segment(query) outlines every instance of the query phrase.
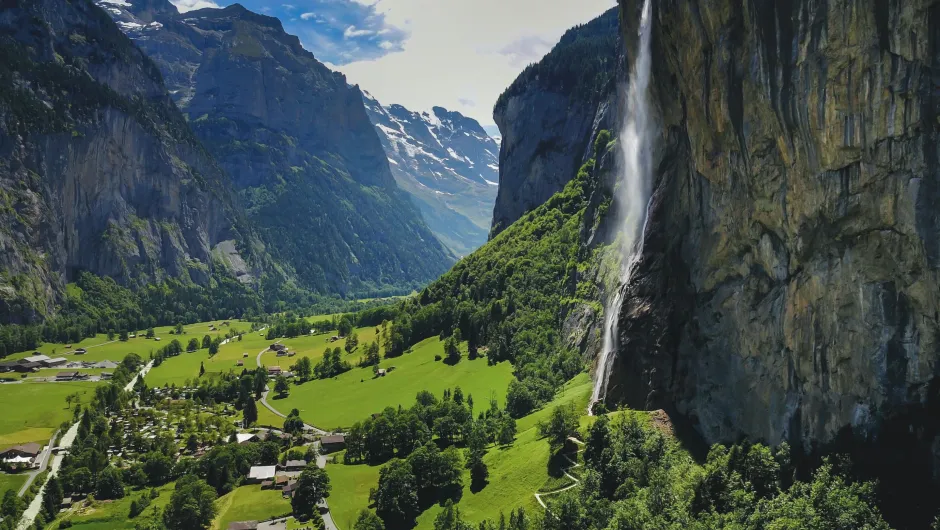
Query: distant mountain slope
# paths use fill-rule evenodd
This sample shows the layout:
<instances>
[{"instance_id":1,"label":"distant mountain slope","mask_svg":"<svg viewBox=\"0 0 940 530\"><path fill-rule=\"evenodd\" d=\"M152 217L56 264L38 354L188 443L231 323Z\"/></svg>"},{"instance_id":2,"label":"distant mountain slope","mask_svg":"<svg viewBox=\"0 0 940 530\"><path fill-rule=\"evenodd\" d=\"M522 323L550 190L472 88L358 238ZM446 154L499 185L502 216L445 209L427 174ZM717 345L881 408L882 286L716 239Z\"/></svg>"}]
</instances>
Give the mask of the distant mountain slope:
<instances>
[{"instance_id":1,"label":"distant mountain slope","mask_svg":"<svg viewBox=\"0 0 940 530\"><path fill-rule=\"evenodd\" d=\"M233 180L271 255L297 276L300 286L320 292L359 294L411 289L439 276L453 261L451 254L433 235L406 193L397 187L377 134L366 113L359 89L348 85L344 76L327 68L302 47L298 38L285 33L279 20L249 11L237 4L221 9L204 9L181 14L165 0L102 0L98 2L159 66L175 101L188 117L195 132Z\"/></svg>"},{"instance_id":2,"label":"distant mountain slope","mask_svg":"<svg viewBox=\"0 0 940 530\"><path fill-rule=\"evenodd\" d=\"M206 286L225 268L246 283L252 283L263 252L235 205L227 178L194 136L167 93L158 68L89 0L30 0L0 9L0 265L0 322L30 322L53 313L64 298L65 285L86 270L136 287L172 277Z\"/></svg>"},{"instance_id":3,"label":"distant mountain slope","mask_svg":"<svg viewBox=\"0 0 940 530\"><path fill-rule=\"evenodd\" d=\"M614 8L589 23L570 29L541 61L527 67L497 101L494 110L494 119L501 132L500 170L499 191L492 218L493 236L508 227L526 212L538 206L563 189L582 163L589 158L594 136L599 129L611 128L616 118L616 99L615 78L620 57L618 9Z\"/></svg>"},{"instance_id":4,"label":"distant mountain slope","mask_svg":"<svg viewBox=\"0 0 940 530\"><path fill-rule=\"evenodd\" d=\"M391 170L399 185L414 197L432 231L447 245L459 255L467 255L486 241L498 184L498 145L475 120L439 107L434 107L431 114L413 112L399 105L383 106L366 91L364 100L369 117L379 133L380 139L391 164Z\"/></svg>"}]
</instances>

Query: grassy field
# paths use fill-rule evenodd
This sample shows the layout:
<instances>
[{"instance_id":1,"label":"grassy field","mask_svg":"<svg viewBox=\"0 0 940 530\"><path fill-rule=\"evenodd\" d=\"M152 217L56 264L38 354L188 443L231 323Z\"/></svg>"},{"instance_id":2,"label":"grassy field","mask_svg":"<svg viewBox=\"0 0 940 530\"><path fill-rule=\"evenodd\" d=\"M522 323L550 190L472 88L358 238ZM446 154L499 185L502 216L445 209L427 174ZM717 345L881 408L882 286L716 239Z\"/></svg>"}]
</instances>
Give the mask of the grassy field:
<instances>
[{"instance_id":1,"label":"grassy field","mask_svg":"<svg viewBox=\"0 0 940 530\"><path fill-rule=\"evenodd\" d=\"M72 418L72 411L67 408L65 397L78 391L81 395L81 403L87 403L91 401L96 383L80 382L70 383L28 383L0 385L0 402L5 404L3 414L0 414L0 449L14 445L32 442L43 444L47 443L54 432L62 422ZM29 404L29 406L14 406L14 404Z\"/></svg>"},{"instance_id":2,"label":"grassy field","mask_svg":"<svg viewBox=\"0 0 940 530\"><path fill-rule=\"evenodd\" d=\"M265 407L258 401L257 407L258 413L258 418L257 425L272 426L270 427L280 428L283 426L285 419L276 415Z\"/></svg>"},{"instance_id":3,"label":"grassy field","mask_svg":"<svg viewBox=\"0 0 940 530\"><path fill-rule=\"evenodd\" d=\"M508 362L488 367L486 359L467 360L465 355L461 362L453 366L434 360L435 355L443 355L443 345L437 337L423 341L415 346L413 352L394 359L385 359L380 363L383 368L396 367L386 377L374 379L371 369L356 368L333 379L311 381L291 388L289 397L282 400L269 400L270 404L285 414L293 408L298 408L306 422L324 429L335 429L346 427L388 407L411 407L418 391L429 390L440 397L444 389L460 386L465 395L473 395L478 403L486 403L490 396L495 396L502 405L512 374L512 367ZM346 357L355 360L359 357L354 353Z\"/></svg>"},{"instance_id":4,"label":"grassy field","mask_svg":"<svg viewBox=\"0 0 940 530\"><path fill-rule=\"evenodd\" d=\"M28 475L24 473L22 474L0 474L0 499L2 499L7 490L11 490L18 491L26 481L28 476Z\"/></svg>"},{"instance_id":5,"label":"grassy field","mask_svg":"<svg viewBox=\"0 0 940 530\"><path fill-rule=\"evenodd\" d=\"M186 381L197 377L202 363L208 373L223 373L231 371L241 372L242 367L235 366L238 360L243 360L245 368L252 369L256 367L255 356L271 343L263 338L263 332L249 332L249 323L233 322L232 327L245 332L242 342L235 339L221 346L218 353L210 359L207 349L201 349L193 353L185 353L165 360L163 364L151 370L145 380L150 387L161 387L165 385L183 386ZM187 333L192 329L196 332L193 336L200 340L204 334L214 335L207 332L207 324L195 324L186 328ZM185 334L181 340L185 349L190 336ZM247 358L243 358L244 353L250 354Z\"/></svg>"},{"instance_id":6,"label":"grassy field","mask_svg":"<svg viewBox=\"0 0 940 530\"><path fill-rule=\"evenodd\" d=\"M296 362L299 357L308 356L314 363L318 362L327 348L332 349L338 347L344 352L344 357L352 364L356 364L361 356L365 344L376 340L376 328L372 327L355 329L359 340L359 348L351 354L345 354L346 338L334 342L330 342L331 337L336 333L332 333L310 336L306 336L280 340L289 350L297 353L296 357L277 357L275 352L267 352L262 355L262 365L267 366L279 366L285 369ZM384 354L384 350L380 347L380 351ZM265 344L262 348L269 345Z\"/></svg>"},{"instance_id":7,"label":"grassy field","mask_svg":"<svg viewBox=\"0 0 940 530\"><path fill-rule=\"evenodd\" d=\"M356 465L342 465L342 454L338 454L336 461L341 463L331 464L326 466L334 494L328 500L329 506L335 522L340 529L352 529L359 512L368 507L370 489L377 486L380 466Z\"/></svg>"},{"instance_id":8,"label":"grassy field","mask_svg":"<svg viewBox=\"0 0 940 530\"><path fill-rule=\"evenodd\" d=\"M586 410L592 387L589 375L583 374L570 381L552 403L517 422L518 434L514 444L505 448L491 447L484 458L490 473L488 485L477 493L471 493L469 471L463 474L464 490L459 506L464 519L474 524L485 519L498 519L501 512L507 515L515 508L524 507L529 514L541 513L533 494L555 480L548 473L549 451L548 443L537 435L537 424L548 417L555 406L574 402L579 410ZM369 490L377 485L380 466L334 464L327 467L334 491L345 493L328 499L339 528L350 528L360 510L368 507ZM432 530L434 519L442 508L434 506L419 517L417 529Z\"/></svg>"},{"instance_id":9,"label":"grassy field","mask_svg":"<svg viewBox=\"0 0 940 530\"><path fill-rule=\"evenodd\" d=\"M154 499L144 513L133 519L129 518L130 505L133 500L139 498L148 491L142 492L135 491L130 493L122 499L114 501L96 501L92 507L73 508L68 512L61 514L57 522L48 528L57 530L62 519L72 522L72 528L83 530L134 530L137 523L141 522L151 517L155 506L160 511L168 504L176 483L170 483L158 488L160 495Z\"/></svg>"},{"instance_id":10,"label":"grassy field","mask_svg":"<svg viewBox=\"0 0 940 530\"><path fill-rule=\"evenodd\" d=\"M259 485L250 485L240 487L216 500L217 515L212 525L213 530L225 530L230 522L253 520L262 521L277 516L286 515L291 512L290 501L283 498L280 490L262 490Z\"/></svg>"},{"instance_id":11,"label":"grassy field","mask_svg":"<svg viewBox=\"0 0 940 530\"><path fill-rule=\"evenodd\" d=\"M140 336L124 342L116 340L110 342L105 333L71 344L71 348L66 348L67 344L47 343L34 350L13 354L3 360L14 360L33 355L33 351L54 357L63 357L71 361L92 361L111 360L117 362L121 361L127 353L136 353L145 359L149 357L150 352L159 348L174 338L179 339L185 346L189 339L195 337L201 340L204 335L215 336L219 332L208 332L209 324L213 324L218 328L224 321L215 321L184 326L184 335L178 336L169 334L173 327L169 326L154 328L156 337L162 338L160 342ZM232 327L247 331L251 325L247 322L229 321ZM76 355L72 352L79 348L85 348L88 352L83 355ZM230 327L221 327L223 335Z\"/></svg>"}]
</instances>

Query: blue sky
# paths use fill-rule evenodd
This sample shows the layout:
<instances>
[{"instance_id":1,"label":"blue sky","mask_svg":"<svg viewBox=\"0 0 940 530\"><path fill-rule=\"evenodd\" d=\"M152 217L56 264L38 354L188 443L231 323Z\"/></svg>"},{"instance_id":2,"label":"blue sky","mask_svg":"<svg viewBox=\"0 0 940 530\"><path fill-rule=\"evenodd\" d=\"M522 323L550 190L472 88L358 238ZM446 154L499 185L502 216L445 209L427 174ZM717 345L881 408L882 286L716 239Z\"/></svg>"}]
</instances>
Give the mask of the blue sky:
<instances>
[{"instance_id":1,"label":"blue sky","mask_svg":"<svg viewBox=\"0 0 940 530\"><path fill-rule=\"evenodd\" d=\"M475 118L483 125L493 125L492 107L499 95L527 64L539 60L569 27L589 21L615 5L615 0L290 0L282 2L242 0L241 4L251 10L278 17L288 32L297 35L305 47L327 65L346 74L349 82L358 84L386 105L396 102L418 112L439 105ZM235 3L228 0L170 0L182 10Z\"/></svg>"}]
</instances>

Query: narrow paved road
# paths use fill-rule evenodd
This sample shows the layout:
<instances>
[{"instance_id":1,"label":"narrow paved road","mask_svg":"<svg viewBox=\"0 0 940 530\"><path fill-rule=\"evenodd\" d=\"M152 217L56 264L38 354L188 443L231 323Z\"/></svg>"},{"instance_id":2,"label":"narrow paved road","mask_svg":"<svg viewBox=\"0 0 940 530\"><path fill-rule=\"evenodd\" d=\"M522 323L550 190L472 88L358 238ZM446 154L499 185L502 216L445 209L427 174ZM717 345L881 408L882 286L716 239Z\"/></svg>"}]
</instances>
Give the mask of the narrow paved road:
<instances>
[{"instance_id":1,"label":"narrow paved road","mask_svg":"<svg viewBox=\"0 0 940 530\"><path fill-rule=\"evenodd\" d=\"M333 519L326 500L322 500L321 506L326 510L323 516L326 530L339 530ZM283 418L287 417L268 403L267 398L269 392L267 388L262 394L260 402L264 407L277 416ZM326 435L331 433L311 425L304 423L304 429L320 435ZM317 466L324 469L328 459L323 455L319 455L317 459ZM262 366L261 360L262 354L270 349L266 348L257 354L256 359L257 368ZM316 446L319 451L319 442L316 442ZM277 341L275 344L281 342Z\"/></svg>"},{"instance_id":2,"label":"narrow paved road","mask_svg":"<svg viewBox=\"0 0 940 530\"><path fill-rule=\"evenodd\" d=\"M22 497L34 481L37 475L45 471L48 467L53 444L52 442L56 439L59 431L57 429L53 434L49 442L46 446L45 449L41 455L40 466L38 469L28 473L27 481L25 482L18 492L18 496Z\"/></svg>"},{"instance_id":3,"label":"narrow paved road","mask_svg":"<svg viewBox=\"0 0 940 530\"><path fill-rule=\"evenodd\" d=\"M15 530L27 530L32 526L41 509L43 496L46 484L43 484L39 492L23 514ZM59 443L59 447L66 449L71 447L75 439L79 426L79 422L75 422L63 436ZM153 360L146 364L130 382L125 386L125 390L131 391L138 378L147 373L152 368ZM54 455L49 476L52 477L57 475L65 454Z\"/></svg>"}]
</instances>

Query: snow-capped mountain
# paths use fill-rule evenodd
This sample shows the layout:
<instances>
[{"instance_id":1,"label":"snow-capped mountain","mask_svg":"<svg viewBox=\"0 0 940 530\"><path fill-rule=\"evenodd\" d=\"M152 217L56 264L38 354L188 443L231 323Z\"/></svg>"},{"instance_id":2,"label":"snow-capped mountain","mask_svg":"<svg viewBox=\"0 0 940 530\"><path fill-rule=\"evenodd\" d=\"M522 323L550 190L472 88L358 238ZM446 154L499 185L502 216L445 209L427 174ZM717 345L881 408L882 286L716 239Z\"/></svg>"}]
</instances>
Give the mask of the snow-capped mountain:
<instances>
[{"instance_id":1,"label":"snow-capped mountain","mask_svg":"<svg viewBox=\"0 0 940 530\"><path fill-rule=\"evenodd\" d=\"M400 186L413 196L421 209L426 221L435 235L459 255L465 255L486 242L498 186L499 172L498 164L499 146L475 120L440 107L433 107L432 112L413 112L400 105L383 106L366 91L364 101L368 115L378 131L393 173Z\"/></svg>"}]
</instances>

